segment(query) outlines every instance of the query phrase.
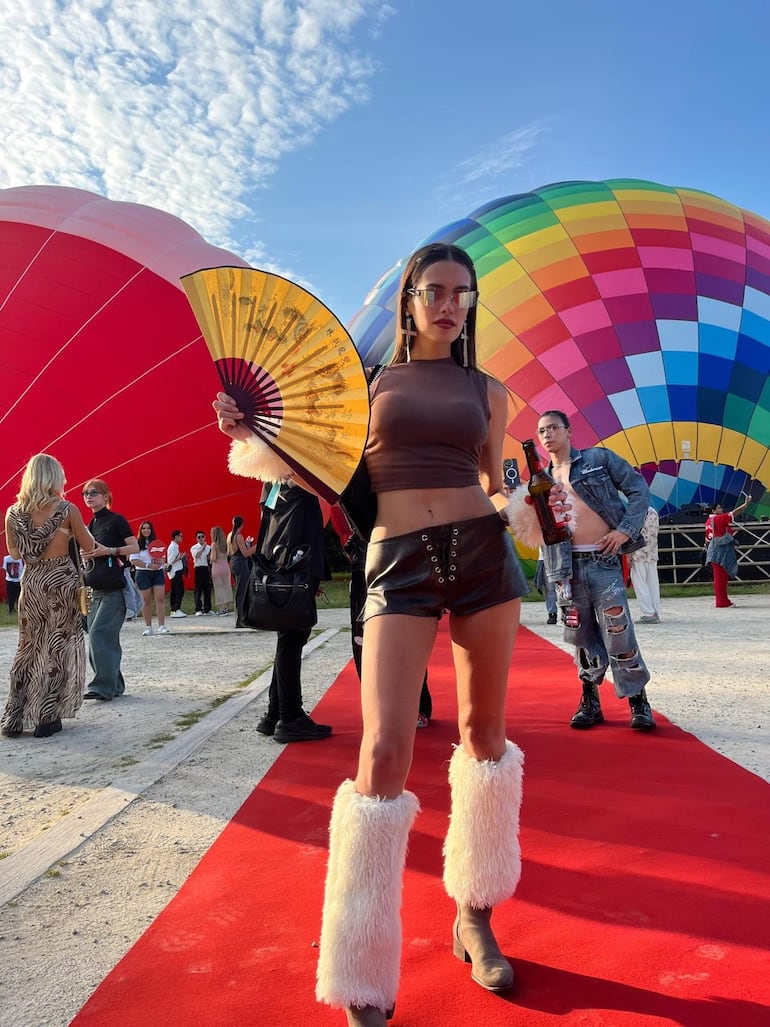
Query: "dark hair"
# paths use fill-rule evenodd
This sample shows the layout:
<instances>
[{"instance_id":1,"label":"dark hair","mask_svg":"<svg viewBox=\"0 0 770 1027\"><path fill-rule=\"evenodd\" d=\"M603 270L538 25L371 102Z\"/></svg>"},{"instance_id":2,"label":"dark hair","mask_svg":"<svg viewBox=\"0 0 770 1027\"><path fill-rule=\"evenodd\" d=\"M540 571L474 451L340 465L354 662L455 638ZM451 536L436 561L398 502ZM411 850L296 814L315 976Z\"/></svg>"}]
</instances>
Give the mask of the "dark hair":
<instances>
[{"instance_id":1,"label":"dark hair","mask_svg":"<svg viewBox=\"0 0 770 1027\"><path fill-rule=\"evenodd\" d=\"M243 516L237 515L233 517L232 523L233 531L236 531L242 527L244 521Z\"/></svg>"},{"instance_id":2,"label":"dark hair","mask_svg":"<svg viewBox=\"0 0 770 1027\"><path fill-rule=\"evenodd\" d=\"M144 520L139 524L138 537L139 550L143 550L147 548L148 543L156 539L157 537L154 527L151 521L147 520ZM150 529L150 538L145 539L142 533L142 529L146 524Z\"/></svg>"},{"instance_id":3,"label":"dark hair","mask_svg":"<svg viewBox=\"0 0 770 1027\"><path fill-rule=\"evenodd\" d=\"M540 413L540 418L549 416L552 417L559 418L563 427L568 428L570 427L570 422L568 416L563 411L557 410L547 410Z\"/></svg>"},{"instance_id":4,"label":"dark hair","mask_svg":"<svg viewBox=\"0 0 770 1027\"><path fill-rule=\"evenodd\" d=\"M181 535L184 533L179 529L176 529L172 530L171 535L172 540L176 538L176 537Z\"/></svg>"},{"instance_id":5,"label":"dark hair","mask_svg":"<svg viewBox=\"0 0 770 1027\"><path fill-rule=\"evenodd\" d=\"M407 362L407 349L404 337L409 297L407 290L414 287L421 275L431 266L439 262L447 261L458 264L467 269L470 276L470 289L476 291L478 287L477 275L472 259L465 251L454 245L442 243L431 243L415 251L407 261L402 276L399 288L394 352L390 364L398 364ZM477 368L476 343L476 306L468 308L465 326L467 341L467 363L469 367ZM463 365L462 343L459 335L452 344L451 354L458 365Z\"/></svg>"}]
</instances>

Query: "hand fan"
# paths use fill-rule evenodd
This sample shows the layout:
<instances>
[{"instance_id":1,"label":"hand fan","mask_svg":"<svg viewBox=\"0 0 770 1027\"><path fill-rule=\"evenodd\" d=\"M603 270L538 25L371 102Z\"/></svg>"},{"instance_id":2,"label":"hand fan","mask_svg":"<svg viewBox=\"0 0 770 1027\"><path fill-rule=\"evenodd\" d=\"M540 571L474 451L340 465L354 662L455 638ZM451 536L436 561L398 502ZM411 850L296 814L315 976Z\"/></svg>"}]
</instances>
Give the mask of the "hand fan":
<instances>
[{"instance_id":1,"label":"hand fan","mask_svg":"<svg viewBox=\"0 0 770 1027\"><path fill-rule=\"evenodd\" d=\"M253 433L328 502L334 503L349 482L363 454L369 423L369 393L362 361L351 338L336 317L312 293L280 276L252 268L222 267L197 271L180 279L215 364L225 392L235 399Z\"/></svg>"}]
</instances>

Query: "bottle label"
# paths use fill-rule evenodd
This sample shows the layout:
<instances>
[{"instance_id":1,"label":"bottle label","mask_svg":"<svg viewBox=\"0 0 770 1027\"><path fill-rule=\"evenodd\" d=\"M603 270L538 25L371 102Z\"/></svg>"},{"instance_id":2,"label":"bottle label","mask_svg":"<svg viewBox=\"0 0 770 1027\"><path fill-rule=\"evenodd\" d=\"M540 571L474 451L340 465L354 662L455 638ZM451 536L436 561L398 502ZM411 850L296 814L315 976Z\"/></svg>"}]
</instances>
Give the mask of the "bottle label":
<instances>
[{"instance_id":1,"label":"bottle label","mask_svg":"<svg viewBox=\"0 0 770 1027\"><path fill-rule=\"evenodd\" d=\"M564 623L567 628L578 628L580 624L579 611L576 605L572 604L564 609Z\"/></svg>"}]
</instances>

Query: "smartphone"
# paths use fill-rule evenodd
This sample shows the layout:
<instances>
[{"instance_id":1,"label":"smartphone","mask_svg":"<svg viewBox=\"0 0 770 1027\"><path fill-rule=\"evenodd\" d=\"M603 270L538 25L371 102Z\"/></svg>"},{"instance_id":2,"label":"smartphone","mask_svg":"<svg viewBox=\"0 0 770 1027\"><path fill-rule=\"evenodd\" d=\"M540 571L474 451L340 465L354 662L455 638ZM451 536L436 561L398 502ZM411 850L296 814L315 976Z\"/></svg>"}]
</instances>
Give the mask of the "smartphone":
<instances>
[{"instance_id":1,"label":"smartphone","mask_svg":"<svg viewBox=\"0 0 770 1027\"><path fill-rule=\"evenodd\" d=\"M521 481L519 476L518 461L514 458L507 458L503 460L503 476L505 485L510 489L515 489L521 485Z\"/></svg>"}]
</instances>

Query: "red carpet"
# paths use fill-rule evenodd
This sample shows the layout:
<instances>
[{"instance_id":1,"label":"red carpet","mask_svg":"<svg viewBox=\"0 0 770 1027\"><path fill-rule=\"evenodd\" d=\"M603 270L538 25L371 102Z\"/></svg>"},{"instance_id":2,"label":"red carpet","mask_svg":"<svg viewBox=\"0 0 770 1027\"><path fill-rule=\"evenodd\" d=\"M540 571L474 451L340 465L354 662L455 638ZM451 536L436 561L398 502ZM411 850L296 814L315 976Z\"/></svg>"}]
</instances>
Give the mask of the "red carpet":
<instances>
[{"instance_id":1,"label":"red carpet","mask_svg":"<svg viewBox=\"0 0 770 1027\"><path fill-rule=\"evenodd\" d=\"M448 635L441 630L430 670L436 720L418 735L410 785L423 804L410 843L404 900L404 961L394 1027L458 1027L468 1025L597 1025L620 1027L674 1024L690 1027L768 1027L770 1015L770 785L718 755L659 716L657 733L640 736L627 728L628 709L603 688L606 724L582 733L566 727L579 693L571 658L523 628L511 673L509 734L526 752L522 843L524 866L520 890L494 916L499 939L517 969L519 987L508 999L490 995L469 981L469 969L451 955L452 907L441 886L441 847L448 809L446 765L455 735ZM330 742L289 746L233 819L170 904L102 984L73 1022L76 1027L223 1027L344 1024L344 1014L315 1004L313 994L330 803L339 781L354 771L359 731L357 679L349 665L316 710L321 721L336 725Z\"/></svg>"}]
</instances>

